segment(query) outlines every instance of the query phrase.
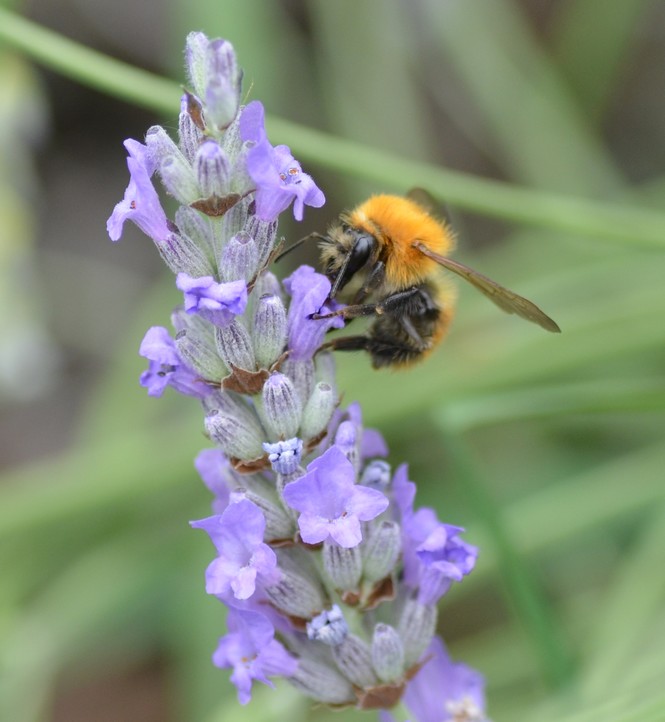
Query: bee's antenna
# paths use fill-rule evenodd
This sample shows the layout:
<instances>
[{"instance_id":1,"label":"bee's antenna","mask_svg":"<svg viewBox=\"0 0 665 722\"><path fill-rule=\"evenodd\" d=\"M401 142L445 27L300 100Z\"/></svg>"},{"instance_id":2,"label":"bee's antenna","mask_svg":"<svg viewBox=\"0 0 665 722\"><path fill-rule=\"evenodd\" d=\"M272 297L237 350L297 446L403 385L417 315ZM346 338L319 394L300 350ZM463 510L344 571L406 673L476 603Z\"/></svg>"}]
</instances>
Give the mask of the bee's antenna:
<instances>
[{"instance_id":1,"label":"bee's antenna","mask_svg":"<svg viewBox=\"0 0 665 722\"><path fill-rule=\"evenodd\" d=\"M338 271L333 283L329 296L332 299L334 299L338 290L339 290L340 285L350 261L353 254L353 249L345 255L344 260L341 266Z\"/></svg>"},{"instance_id":2,"label":"bee's antenna","mask_svg":"<svg viewBox=\"0 0 665 722\"><path fill-rule=\"evenodd\" d=\"M278 262L280 260L285 256L306 242L314 238L325 239L326 237L319 233L314 232L295 242L275 257L274 262Z\"/></svg>"}]
</instances>

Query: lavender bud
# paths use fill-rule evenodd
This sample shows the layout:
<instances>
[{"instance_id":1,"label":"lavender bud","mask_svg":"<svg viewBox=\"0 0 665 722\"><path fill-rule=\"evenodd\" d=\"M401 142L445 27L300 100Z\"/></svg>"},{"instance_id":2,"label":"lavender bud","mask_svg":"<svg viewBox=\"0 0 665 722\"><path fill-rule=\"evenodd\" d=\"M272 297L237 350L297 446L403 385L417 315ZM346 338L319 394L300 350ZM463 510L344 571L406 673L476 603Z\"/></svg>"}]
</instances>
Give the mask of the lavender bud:
<instances>
[{"instance_id":1,"label":"lavender bud","mask_svg":"<svg viewBox=\"0 0 665 722\"><path fill-rule=\"evenodd\" d=\"M247 405L237 398L235 394L216 388L213 392L202 399L202 405L206 414L218 411L230 416L235 415L249 423L253 423L256 419L253 411Z\"/></svg>"},{"instance_id":2,"label":"lavender bud","mask_svg":"<svg viewBox=\"0 0 665 722\"><path fill-rule=\"evenodd\" d=\"M296 388L301 399L308 399L312 393L315 383L314 364L311 359L296 360L292 358L287 358L281 367L282 371L292 380Z\"/></svg>"},{"instance_id":3,"label":"lavender bud","mask_svg":"<svg viewBox=\"0 0 665 722\"><path fill-rule=\"evenodd\" d=\"M254 276L257 266L257 252L256 245L252 237L245 232L241 231L230 238L222 252L219 266L221 281L249 280Z\"/></svg>"},{"instance_id":4,"label":"lavender bud","mask_svg":"<svg viewBox=\"0 0 665 722\"><path fill-rule=\"evenodd\" d=\"M205 94L207 118L220 129L226 128L235 118L239 107L242 72L237 63L235 52L231 44L225 40L217 39L209 43L206 56L206 83Z\"/></svg>"},{"instance_id":5,"label":"lavender bud","mask_svg":"<svg viewBox=\"0 0 665 722\"><path fill-rule=\"evenodd\" d=\"M202 248L183 233L172 233L167 240L156 244L162 258L173 273L177 274L183 272L195 278L212 275L213 271L212 264Z\"/></svg>"},{"instance_id":6,"label":"lavender bud","mask_svg":"<svg viewBox=\"0 0 665 722\"><path fill-rule=\"evenodd\" d=\"M149 150L149 154L155 165L159 166L164 159L173 156L182 156L180 149L162 126L154 125L149 128L146 133L146 144Z\"/></svg>"},{"instance_id":7,"label":"lavender bud","mask_svg":"<svg viewBox=\"0 0 665 722\"><path fill-rule=\"evenodd\" d=\"M401 640L396 630L388 624L379 623L375 626L371 646L371 654L374 670L381 681L387 683L395 682L402 677L404 670L404 648Z\"/></svg>"},{"instance_id":8,"label":"lavender bud","mask_svg":"<svg viewBox=\"0 0 665 722\"><path fill-rule=\"evenodd\" d=\"M219 222L215 223L216 233L215 246L217 258L221 258L221 254L226 243L229 238L241 232L246 232L254 238L252 231L248 226L248 207L251 202L248 198L240 201L224 214Z\"/></svg>"},{"instance_id":9,"label":"lavender bud","mask_svg":"<svg viewBox=\"0 0 665 722\"><path fill-rule=\"evenodd\" d=\"M335 435L335 445L339 447L358 471L360 463L358 430L352 421L343 421L339 426Z\"/></svg>"},{"instance_id":10,"label":"lavender bud","mask_svg":"<svg viewBox=\"0 0 665 722\"><path fill-rule=\"evenodd\" d=\"M204 422L206 431L211 438L218 443L227 456L241 459L250 460L261 457L263 453L262 445L263 435L258 419L253 419L249 413L242 415L236 413L230 414L213 408L205 418Z\"/></svg>"},{"instance_id":11,"label":"lavender bud","mask_svg":"<svg viewBox=\"0 0 665 722\"><path fill-rule=\"evenodd\" d=\"M297 435L301 417L301 403L293 384L288 377L280 373L273 373L265 382L262 393L264 419L269 430L278 438L291 438Z\"/></svg>"},{"instance_id":12,"label":"lavender bud","mask_svg":"<svg viewBox=\"0 0 665 722\"><path fill-rule=\"evenodd\" d=\"M363 547L363 577L370 582L375 582L385 578L394 570L401 550L401 534L399 525L393 521L382 521L376 529L375 527Z\"/></svg>"},{"instance_id":13,"label":"lavender bud","mask_svg":"<svg viewBox=\"0 0 665 722\"><path fill-rule=\"evenodd\" d=\"M178 158L171 156L163 160L159 167L159 171L162 182L168 193L176 199L181 204L187 205L193 202L199 198L199 191L195 176L189 165L184 163L180 163Z\"/></svg>"},{"instance_id":14,"label":"lavender bud","mask_svg":"<svg viewBox=\"0 0 665 722\"><path fill-rule=\"evenodd\" d=\"M377 489L384 492L390 484L391 478L391 469L390 464L383 460L373 460L366 465L362 472L360 482L362 485Z\"/></svg>"},{"instance_id":15,"label":"lavender bud","mask_svg":"<svg viewBox=\"0 0 665 722\"><path fill-rule=\"evenodd\" d=\"M225 131L222 141L223 147L229 156L231 163L232 190L244 195L252 190L255 186L247 167L248 163L247 154L248 148L243 141L240 132L240 115L237 115L235 119Z\"/></svg>"},{"instance_id":16,"label":"lavender bud","mask_svg":"<svg viewBox=\"0 0 665 722\"><path fill-rule=\"evenodd\" d=\"M275 501L248 489L245 493L245 497L251 501L260 508L263 513L266 523L264 538L267 540L288 539L293 537L296 529L296 526L293 519L284 509L282 505Z\"/></svg>"},{"instance_id":17,"label":"lavender bud","mask_svg":"<svg viewBox=\"0 0 665 722\"><path fill-rule=\"evenodd\" d=\"M200 197L207 198L214 196L221 197L227 193L229 184L229 164L228 159L218 144L212 140L206 140L199 148L196 155L194 164L200 190Z\"/></svg>"},{"instance_id":18,"label":"lavender bud","mask_svg":"<svg viewBox=\"0 0 665 722\"><path fill-rule=\"evenodd\" d=\"M358 589L363 570L361 553L359 545L352 548L344 548L331 541L327 540L323 544L323 563L325 571L336 589L342 591L354 591Z\"/></svg>"},{"instance_id":19,"label":"lavender bud","mask_svg":"<svg viewBox=\"0 0 665 722\"><path fill-rule=\"evenodd\" d=\"M187 109L188 104L187 95L184 95L181 101L181 111L179 117L179 147L186 159L191 163L194 159L199 146L204 139L204 135L194 122Z\"/></svg>"},{"instance_id":20,"label":"lavender bud","mask_svg":"<svg viewBox=\"0 0 665 722\"><path fill-rule=\"evenodd\" d=\"M336 387L336 370L334 357L332 352L329 351L317 354L315 362L316 379L329 384L334 390Z\"/></svg>"},{"instance_id":21,"label":"lavender bud","mask_svg":"<svg viewBox=\"0 0 665 722\"><path fill-rule=\"evenodd\" d=\"M177 332L184 330L190 330L198 336L204 338L206 343L212 348L215 346L213 326L198 314L193 314L186 312L183 306L177 306L171 314L171 321Z\"/></svg>"},{"instance_id":22,"label":"lavender bud","mask_svg":"<svg viewBox=\"0 0 665 722\"><path fill-rule=\"evenodd\" d=\"M256 369L256 363L252 347L251 339L247 330L240 320L234 319L231 323L224 327L215 327L215 338L218 351L228 368L232 366L243 369L252 371Z\"/></svg>"},{"instance_id":23,"label":"lavender bud","mask_svg":"<svg viewBox=\"0 0 665 722\"><path fill-rule=\"evenodd\" d=\"M379 683L373 669L372 658L369 646L359 637L350 634L346 636L343 642L337 646L332 648L332 655L339 670L346 677L355 685L362 688L374 687Z\"/></svg>"},{"instance_id":24,"label":"lavender bud","mask_svg":"<svg viewBox=\"0 0 665 722\"><path fill-rule=\"evenodd\" d=\"M346 679L329 664L324 661L308 656L300 655L298 662L298 667L294 674L288 678L288 682L304 694L322 703L334 705L342 705L357 702L351 683Z\"/></svg>"},{"instance_id":25,"label":"lavender bud","mask_svg":"<svg viewBox=\"0 0 665 722\"><path fill-rule=\"evenodd\" d=\"M212 245L213 237L210 222L205 216L188 206L180 206L176 212L175 217L175 222L181 233L185 235L201 248L207 257L212 255ZM214 275L212 274L201 274L204 275Z\"/></svg>"},{"instance_id":26,"label":"lavender bud","mask_svg":"<svg viewBox=\"0 0 665 722\"><path fill-rule=\"evenodd\" d=\"M185 58L187 74L191 85L196 94L200 97L204 97L206 78L206 53L209 43L207 36L201 32L192 32L187 35L185 50Z\"/></svg>"},{"instance_id":27,"label":"lavender bud","mask_svg":"<svg viewBox=\"0 0 665 722\"><path fill-rule=\"evenodd\" d=\"M268 271L263 271L258 277L254 288L254 292L259 298L265 295L277 296L283 303L283 298L281 284L275 275Z\"/></svg>"},{"instance_id":28,"label":"lavender bud","mask_svg":"<svg viewBox=\"0 0 665 722\"><path fill-rule=\"evenodd\" d=\"M434 634L436 626L437 612L435 605L422 605L415 599L408 599L404 604L398 622L397 629L404 646L404 663L407 669L417 662L429 645Z\"/></svg>"},{"instance_id":29,"label":"lavender bud","mask_svg":"<svg viewBox=\"0 0 665 722\"><path fill-rule=\"evenodd\" d=\"M327 605L324 591L314 568L309 559L297 549L291 550L278 550L278 566L282 574L281 579L276 584L265 586L265 593L274 606L285 614L309 620Z\"/></svg>"},{"instance_id":30,"label":"lavender bud","mask_svg":"<svg viewBox=\"0 0 665 722\"><path fill-rule=\"evenodd\" d=\"M180 330L175 337L175 341L178 352L185 362L206 381L218 382L229 373L215 349L207 343L205 338L187 330Z\"/></svg>"},{"instance_id":31,"label":"lavender bud","mask_svg":"<svg viewBox=\"0 0 665 722\"><path fill-rule=\"evenodd\" d=\"M307 631L307 637L312 641L318 641L328 646L335 646L341 644L348 634L348 625L339 606L335 604L329 610L325 610L308 622L306 627Z\"/></svg>"},{"instance_id":32,"label":"lavender bud","mask_svg":"<svg viewBox=\"0 0 665 722\"><path fill-rule=\"evenodd\" d=\"M301 439L295 437L285 441L279 441L275 443L264 443L263 447L267 454L273 470L284 477L295 473L299 466L302 455L303 443Z\"/></svg>"},{"instance_id":33,"label":"lavender bud","mask_svg":"<svg viewBox=\"0 0 665 722\"><path fill-rule=\"evenodd\" d=\"M300 429L303 438L308 439L316 437L326 429L334 411L336 400L331 386L323 381L316 384L305 406Z\"/></svg>"},{"instance_id":34,"label":"lavender bud","mask_svg":"<svg viewBox=\"0 0 665 722\"><path fill-rule=\"evenodd\" d=\"M188 205L199 197L198 183L192 167L183 154L161 126L152 126L146 134L146 143L152 156L155 160L163 183L167 191L183 205Z\"/></svg>"},{"instance_id":35,"label":"lavender bud","mask_svg":"<svg viewBox=\"0 0 665 722\"><path fill-rule=\"evenodd\" d=\"M259 368L270 368L283 352L287 338L287 316L284 305L278 296L265 294L259 298L254 315L253 336L254 351Z\"/></svg>"},{"instance_id":36,"label":"lavender bud","mask_svg":"<svg viewBox=\"0 0 665 722\"><path fill-rule=\"evenodd\" d=\"M277 223L263 221L255 217L248 218L246 229L255 240L257 245L259 260L259 268L263 267L267 261L275 245L276 237Z\"/></svg>"}]
</instances>

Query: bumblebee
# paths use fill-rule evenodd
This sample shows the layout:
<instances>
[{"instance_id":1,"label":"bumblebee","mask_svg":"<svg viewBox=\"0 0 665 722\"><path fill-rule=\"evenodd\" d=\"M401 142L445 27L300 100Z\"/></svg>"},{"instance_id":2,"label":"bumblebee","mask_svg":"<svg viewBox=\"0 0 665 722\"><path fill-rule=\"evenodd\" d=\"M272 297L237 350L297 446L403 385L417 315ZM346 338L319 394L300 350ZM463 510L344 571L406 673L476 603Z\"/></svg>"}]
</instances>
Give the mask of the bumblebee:
<instances>
[{"instance_id":1,"label":"bumblebee","mask_svg":"<svg viewBox=\"0 0 665 722\"><path fill-rule=\"evenodd\" d=\"M385 367L402 368L424 359L446 336L455 311L456 291L442 268L464 278L505 312L515 314L552 332L560 332L560 327L535 304L476 271L447 257L455 246L455 236L448 222L432 213L429 195L417 188L406 197L377 194L341 216L324 235L317 233L324 270L332 285L330 298L334 299L342 291L352 299L351 304L329 314L314 314L313 319L341 316L346 320L366 316L375 316L366 334L338 338L325 345L329 348L346 351L364 350L368 353L375 368Z\"/></svg>"}]
</instances>

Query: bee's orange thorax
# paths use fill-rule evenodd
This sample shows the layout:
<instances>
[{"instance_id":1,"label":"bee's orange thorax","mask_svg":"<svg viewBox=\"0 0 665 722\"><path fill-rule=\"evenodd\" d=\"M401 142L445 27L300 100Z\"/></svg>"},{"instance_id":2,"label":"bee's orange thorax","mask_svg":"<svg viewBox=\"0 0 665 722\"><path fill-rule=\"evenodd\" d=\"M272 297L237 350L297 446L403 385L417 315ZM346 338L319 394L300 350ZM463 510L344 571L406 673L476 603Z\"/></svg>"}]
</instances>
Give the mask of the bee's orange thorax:
<instances>
[{"instance_id":1,"label":"bee's orange thorax","mask_svg":"<svg viewBox=\"0 0 665 722\"><path fill-rule=\"evenodd\" d=\"M437 264L412 247L413 241L421 241L433 251L444 256L454 247L455 241L453 232L443 221L435 218L416 202L403 197L387 195L375 195L348 213L347 218L350 225L363 230L377 238L380 243L386 245L386 283L388 290L401 289L423 281L437 272Z\"/></svg>"}]
</instances>

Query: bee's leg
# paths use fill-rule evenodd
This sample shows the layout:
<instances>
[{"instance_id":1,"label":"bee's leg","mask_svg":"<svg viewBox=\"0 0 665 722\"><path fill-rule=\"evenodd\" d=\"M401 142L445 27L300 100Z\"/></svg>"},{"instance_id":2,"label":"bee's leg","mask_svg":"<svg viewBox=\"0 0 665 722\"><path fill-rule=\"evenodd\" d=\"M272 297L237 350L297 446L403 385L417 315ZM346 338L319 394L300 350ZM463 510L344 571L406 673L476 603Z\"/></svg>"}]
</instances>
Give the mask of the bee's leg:
<instances>
[{"instance_id":1,"label":"bee's leg","mask_svg":"<svg viewBox=\"0 0 665 722\"><path fill-rule=\"evenodd\" d=\"M312 314L309 318L316 319L325 319L340 316L346 319L350 319L363 316L390 314L397 314L401 311L410 307L410 303L415 296L422 293L422 289L416 286L406 290L397 292L385 298L379 302L371 304L356 304L350 305L336 311L326 314Z\"/></svg>"},{"instance_id":2,"label":"bee's leg","mask_svg":"<svg viewBox=\"0 0 665 722\"><path fill-rule=\"evenodd\" d=\"M369 354L374 368L380 368L414 360L421 356L422 351L405 344L402 344L391 339L385 339L364 335L340 337L324 344L317 351L364 351Z\"/></svg>"},{"instance_id":3,"label":"bee's leg","mask_svg":"<svg viewBox=\"0 0 665 722\"><path fill-rule=\"evenodd\" d=\"M362 335L358 335L356 336L350 336L340 337L324 344L319 348L317 352L329 350L333 351L337 350L344 351L370 351L371 340L368 336Z\"/></svg>"},{"instance_id":4,"label":"bee's leg","mask_svg":"<svg viewBox=\"0 0 665 722\"><path fill-rule=\"evenodd\" d=\"M354 298L354 304L360 304L364 299L381 285L385 278L385 264L381 261L377 261L371 269L362 287L359 289Z\"/></svg>"},{"instance_id":5,"label":"bee's leg","mask_svg":"<svg viewBox=\"0 0 665 722\"><path fill-rule=\"evenodd\" d=\"M429 348L429 346L423 339L416 329L410 317L406 315L401 315L398 319L400 324L404 330L412 340L418 350L423 351Z\"/></svg>"}]
</instances>

